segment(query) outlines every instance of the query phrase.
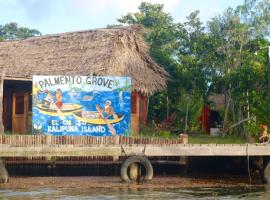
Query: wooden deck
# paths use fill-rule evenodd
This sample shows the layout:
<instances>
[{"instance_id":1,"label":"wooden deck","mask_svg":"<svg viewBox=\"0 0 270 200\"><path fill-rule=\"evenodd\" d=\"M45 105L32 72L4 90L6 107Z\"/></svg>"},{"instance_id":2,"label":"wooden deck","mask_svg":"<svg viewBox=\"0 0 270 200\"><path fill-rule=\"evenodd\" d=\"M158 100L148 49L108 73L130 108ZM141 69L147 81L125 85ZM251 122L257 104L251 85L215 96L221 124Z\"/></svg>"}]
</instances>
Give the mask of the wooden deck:
<instances>
[{"instance_id":1,"label":"wooden deck","mask_svg":"<svg viewBox=\"0 0 270 200\"><path fill-rule=\"evenodd\" d=\"M270 145L204 145L180 145L160 145L162 146L154 145L124 145L120 146L112 145L102 145L82 146L82 147L67 145L48 145L36 146L16 147L8 145L0 145L0 157L11 157L46 156L50 157L55 156L63 157L68 156L111 156L115 157L134 154L143 154L143 151L146 156L248 156L270 156ZM124 153L122 150L123 147Z\"/></svg>"},{"instance_id":2,"label":"wooden deck","mask_svg":"<svg viewBox=\"0 0 270 200\"><path fill-rule=\"evenodd\" d=\"M155 138L137 138L120 136L112 137L69 136L51 136L39 135L35 136L29 135L0 135L0 157L66 157L73 156L71 157L104 156L110 156L117 160L119 157L134 154L144 154L149 157L156 156L248 156L270 156L270 145L268 144L263 145L261 144L212 144L181 144L181 141L177 139L172 140Z\"/></svg>"}]
</instances>

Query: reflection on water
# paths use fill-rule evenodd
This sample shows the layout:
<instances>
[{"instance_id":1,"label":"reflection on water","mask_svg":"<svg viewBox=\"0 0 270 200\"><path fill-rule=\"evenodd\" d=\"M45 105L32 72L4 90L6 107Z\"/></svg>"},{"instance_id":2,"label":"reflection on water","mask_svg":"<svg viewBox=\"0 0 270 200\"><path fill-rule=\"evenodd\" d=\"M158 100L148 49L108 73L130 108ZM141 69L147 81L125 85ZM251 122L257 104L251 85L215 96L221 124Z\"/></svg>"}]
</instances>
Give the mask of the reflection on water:
<instances>
[{"instance_id":1,"label":"reflection on water","mask_svg":"<svg viewBox=\"0 0 270 200\"><path fill-rule=\"evenodd\" d=\"M176 189L161 190L161 189L156 190L146 189L110 189L112 190L96 188L98 189L81 189L77 188L59 189L55 189L49 188L32 191L16 190L0 190L0 199L56 199L72 200L79 199L96 199L94 200L104 199L154 199L152 200L159 199L210 199L248 199L252 200L256 198L257 199L266 200L270 199L270 190L264 187L228 187L224 188L210 188Z\"/></svg>"}]
</instances>

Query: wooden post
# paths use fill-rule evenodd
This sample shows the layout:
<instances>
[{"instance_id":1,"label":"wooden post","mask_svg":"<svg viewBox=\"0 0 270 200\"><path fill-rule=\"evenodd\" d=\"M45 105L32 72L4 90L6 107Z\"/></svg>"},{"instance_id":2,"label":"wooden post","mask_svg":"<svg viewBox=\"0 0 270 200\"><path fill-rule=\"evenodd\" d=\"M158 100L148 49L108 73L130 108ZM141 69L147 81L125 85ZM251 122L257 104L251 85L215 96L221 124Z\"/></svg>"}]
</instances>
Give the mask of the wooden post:
<instances>
[{"instance_id":1,"label":"wooden post","mask_svg":"<svg viewBox=\"0 0 270 200\"><path fill-rule=\"evenodd\" d=\"M46 145L51 145L52 143L52 135L46 135Z\"/></svg>"},{"instance_id":2,"label":"wooden post","mask_svg":"<svg viewBox=\"0 0 270 200\"><path fill-rule=\"evenodd\" d=\"M188 166L188 156L180 156L179 164L182 165L183 165L183 170L184 174L187 174ZM180 134L179 136L179 140L181 144L188 144L188 135L186 134Z\"/></svg>"},{"instance_id":3,"label":"wooden post","mask_svg":"<svg viewBox=\"0 0 270 200\"><path fill-rule=\"evenodd\" d=\"M119 135L115 135L111 137L113 137L113 145L118 146L119 146L120 142L120 136ZM113 156L113 161L118 161L119 160L119 156Z\"/></svg>"},{"instance_id":4,"label":"wooden post","mask_svg":"<svg viewBox=\"0 0 270 200\"><path fill-rule=\"evenodd\" d=\"M3 100L4 84L4 77L2 76L0 76L0 134L3 134L4 132L3 116Z\"/></svg>"},{"instance_id":5,"label":"wooden post","mask_svg":"<svg viewBox=\"0 0 270 200\"><path fill-rule=\"evenodd\" d=\"M120 143L120 139L119 135L114 135L113 138L113 144L115 145L119 145Z\"/></svg>"},{"instance_id":6,"label":"wooden post","mask_svg":"<svg viewBox=\"0 0 270 200\"><path fill-rule=\"evenodd\" d=\"M8 181L8 173L5 167L5 165L4 161L0 158L0 183L7 183Z\"/></svg>"},{"instance_id":7,"label":"wooden post","mask_svg":"<svg viewBox=\"0 0 270 200\"><path fill-rule=\"evenodd\" d=\"M182 144L188 144L188 135L184 133L180 133L182 134L179 134L179 143Z\"/></svg>"}]
</instances>

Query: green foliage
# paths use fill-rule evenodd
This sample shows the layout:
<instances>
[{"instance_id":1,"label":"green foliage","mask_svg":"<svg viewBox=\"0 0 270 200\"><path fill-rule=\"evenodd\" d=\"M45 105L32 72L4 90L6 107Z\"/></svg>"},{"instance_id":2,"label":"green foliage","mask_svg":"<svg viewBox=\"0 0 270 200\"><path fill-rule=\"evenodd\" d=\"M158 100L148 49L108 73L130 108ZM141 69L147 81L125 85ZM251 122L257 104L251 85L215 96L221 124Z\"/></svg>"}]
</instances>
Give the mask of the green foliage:
<instances>
[{"instance_id":1,"label":"green foliage","mask_svg":"<svg viewBox=\"0 0 270 200\"><path fill-rule=\"evenodd\" d=\"M267 52L262 50L258 52L257 56L253 54L261 47L269 45L270 10L270 4L269 0L245 0L243 4L238 6L236 9L228 8L224 13L220 14L208 21L207 26L203 26L199 18L199 11L192 12L184 23L175 23L171 15L163 10L163 5L157 4L152 4L143 2L139 7L139 12L131 13L121 17L118 21L123 24L141 24L146 28L145 39L150 45L150 52L155 61L169 72L171 78L166 91L156 94L150 98L149 109L149 118L158 121L162 121L166 118L168 113L177 112L175 126L183 129L188 107L188 130L199 130L198 118L202 105L207 102L209 97L212 93L223 94L228 98L231 97L231 103L228 115L228 119L225 123L227 127L248 117L252 119L242 127L241 130L248 130L255 134L258 125L262 123L270 125L269 118L267 98ZM226 114L225 107L221 113Z\"/></svg>"},{"instance_id":2,"label":"green foliage","mask_svg":"<svg viewBox=\"0 0 270 200\"><path fill-rule=\"evenodd\" d=\"M177 119L181 119L181 111L186 109L186 104L181 103L183 96L180 95L184 92L193 93L199 92L199 95L194 95L190 96L195 100L201 96L205 97L207 92L207 84L209 76L209 69L202 64L198 65L199 60L203 60L198 56L207 55L209 54L205 50L209 47L205 46L207 36L203 31L204 29L198 17L198 11L192 13L187 19L188 21L184 24L174 23L170 14L164 12L163 5L146 3L143 2L139 7L139 12L135 13L130 13L122 17L119 22L126 24L141 24L146 28L145 37L146 41L150 44L150 52L152 56L158 64L165 68L170 75L170 79L168 83L168 87L167 91L155 94L150 99L149 116L156 121L161 121L166 119L168 109L170 113L177 112L178 116Z\"/></svg>"},{"instance_id":3,"label":"green foliage","mask_svg":"<svg viewBox=\"0 0 270 200\"><path fill-rule=\"evenodd\" d=\"M139 137L149 137L162 138L166 138L171 139L176 138L179 136L175 134L173 134L169 131L167 130L163 130L157 129L153 123L146 126L142 127L139 133Z\"/></svg>"},{"instance_id":4,"label":"green foliage","mask_svg":"<svg viewBox=\"0 0 270 200\"><path fill-rule=\"evenodd\" d=\"M187 130L192 131L198 131L200 127L199 128L198 120L201 113L201 108L204 102L203 97L200 93L187 93L184 89L180 94L179 100L176 104L175 106L175 110L178 114L176 120L177 121L181 123L175 124L177 128L184 131L185 130L185 126L186 116L187 118Z\"/></svg>"},{"instance_id":5,"label":"green foliage","mask_svg":"<svg viewBox=\"0 0 270 200\"><path fill-rule=\"evenodd\" d=\"M240 126L243 128L236 130L247 134L243 130L247 129L250 134L254 134L259 132L258 127L261 123L270 125L269 118L269 109L267 105L267 91L269 87L267 84L267 68L268 68L266 51L262 51L258 52L257 57L254 53L261 47L269 46L267 35L269 32L270 21L269 14L269 1L250 1L246 0L244 4L239 6L235 9L230 8L225 11L223 15L219 15L208 22L209 34L213 41L215 41L215 48L218 53L218 59L216 63L217 67L220 73L215 78L212 84L213 92L224 93L231 98L234 104L234 108L232 108L234 119L230 119L226 122L227 126L237 122L246 118L252 118L247 123Z\"/></svg>"},{"instance_id":6,"label":"green foliage","mask_svg":"<svg viewBox=\"0 0 270 200\"><path fill-rule=\"evenodd\" d=\"M41 34L38 30L34 29L30 29L25 27L19 27L17 23L11 22L11 23L3 25L0 25L0 41L3 40L23 39L30 37L36 36L40 36Z\"/></svg>"}]
</instances>

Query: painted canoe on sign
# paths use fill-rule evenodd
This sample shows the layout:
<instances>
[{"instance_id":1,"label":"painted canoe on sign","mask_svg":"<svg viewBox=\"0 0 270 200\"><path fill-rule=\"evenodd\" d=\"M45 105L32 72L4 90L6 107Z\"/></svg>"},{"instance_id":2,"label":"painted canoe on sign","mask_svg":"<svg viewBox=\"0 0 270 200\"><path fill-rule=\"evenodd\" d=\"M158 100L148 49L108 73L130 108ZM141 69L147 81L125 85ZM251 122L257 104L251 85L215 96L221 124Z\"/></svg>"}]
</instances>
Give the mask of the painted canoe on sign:
<instances>
[{"instance_id":1,"label":"painted canoe on sign","mask_svg":"<svg viewBox=\"0 0 270 200\"><path fill-rule=\"evenodd\" d=\"M82 108L82 106L78 104L72 104L66 103L65 105L64 103L60 109L62 115L66 116L71 115L75 112L77 112L81 110ZM44 114L52 116L59 116L59 110L58 112L57 108L48 106L49 105L41 104L37 104L36 106L41 113Z\"/></svg>"},{"instance_id":2,"label":"painted canoe on sign","mask_svg":"<svg viewBox=\"0 0 270 200\"><path fill-rule=\"evenodd\" d=\"M32 124L34 134L63 135L76 135L80 136L84 135L99 136L126 135L130 134L131 100L131 77L122 77L110 76L106 77L96 76L33 76L33 95Z\"/></svg>"},{"instance_id":3,"label":"painted canoe on sign","mask_svg":"<svg viewBox=\"0 0 270 200\"><path fill-rule=\"evenodd\" d=\"M90 118L86 116L83 116L82 112L74 112L73 114L76 119L81 122L84 122L88 124L101 125L107 125L106 121L102 118L98 118L96 117L98 113L99 112L91 112L92 116L92 119L90 116ZM107 119L108 123L113 124L121 122L124 118L124 115L120 115L118 118L112 119Z\"/></svg>"}]
</instances>

